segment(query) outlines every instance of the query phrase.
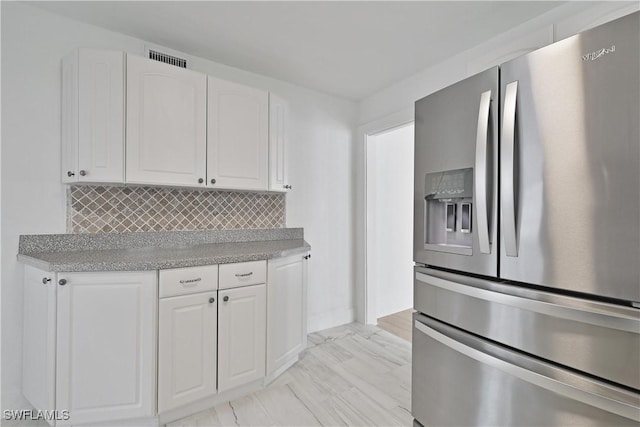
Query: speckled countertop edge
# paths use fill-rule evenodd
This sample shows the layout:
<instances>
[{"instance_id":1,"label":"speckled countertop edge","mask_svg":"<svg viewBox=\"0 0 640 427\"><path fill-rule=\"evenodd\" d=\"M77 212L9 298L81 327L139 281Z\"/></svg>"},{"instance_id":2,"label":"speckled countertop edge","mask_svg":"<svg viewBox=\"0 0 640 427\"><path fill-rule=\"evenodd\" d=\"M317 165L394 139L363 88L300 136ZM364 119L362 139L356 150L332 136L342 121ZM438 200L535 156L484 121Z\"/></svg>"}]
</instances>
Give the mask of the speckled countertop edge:
<instances>
[{"instance_id":1,"label":"speckled countertop edge","mask_svg":"<svg viewBox=\"0 0 640 427\"><path fill-rule=\"evenodd\" d=\"M28 265L50 272L130 271L152 270L178 268L259 260L292 255L305 252L311 249L309 244L302 239L287 239L285 240L276 240L203 244L190 247L156 247L94 250L79 250L63 252L46 252L26 254L18 254L18 260Z\"/></svg>"},{"instance_id":2,"label":"speckled countertop edge","mask_svg":"<svg viewBox=\"0 0 640 427\"><path fill-rule=\"evenodd\" d=\"M58 234L24 235L20 236L18 253L24 255L61 252L126 249L156 247L172 248L179 247L190 247L207 244L231 243L265 241L292 240L304 239L303 228L282 228L280 229L248 229L226 230L178 231L87 234Z\"/></svg>"}]
</instances>

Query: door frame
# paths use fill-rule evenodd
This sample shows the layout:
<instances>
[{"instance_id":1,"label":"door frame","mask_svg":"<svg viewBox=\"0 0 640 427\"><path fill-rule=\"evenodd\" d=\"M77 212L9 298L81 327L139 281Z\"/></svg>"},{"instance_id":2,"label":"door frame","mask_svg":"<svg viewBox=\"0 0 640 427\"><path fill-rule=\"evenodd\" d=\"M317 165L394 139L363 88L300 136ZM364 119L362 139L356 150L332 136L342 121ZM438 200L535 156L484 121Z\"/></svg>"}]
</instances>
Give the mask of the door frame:
<instances>
[{"instance_id":1,"label":"door frame","mask_svg":"<svg viewBox=\"0 0 640 427\"><path fill-rule=\"evenodd\" d=\"M359 147L362 151L362 164L359 182L355 185L361 190L356 211L357 218L356 223L357 228L356 251L359 255L356 259L356 287L355 291L356 309L356 317L358 322L368 324L377 324L377 315L375 307L376 297L375 287L370 285L369 277L371 277L368 249L370 242L369 234L371 227L372 216L369 207L371 201L368 193L371 189L367 188L368 175L367 166L369 154L367 148L369 138L399 128L409 125L414 122L414 106L377 120L365 124L359 127L357 133Z\"/></svg>"}]
</instances>

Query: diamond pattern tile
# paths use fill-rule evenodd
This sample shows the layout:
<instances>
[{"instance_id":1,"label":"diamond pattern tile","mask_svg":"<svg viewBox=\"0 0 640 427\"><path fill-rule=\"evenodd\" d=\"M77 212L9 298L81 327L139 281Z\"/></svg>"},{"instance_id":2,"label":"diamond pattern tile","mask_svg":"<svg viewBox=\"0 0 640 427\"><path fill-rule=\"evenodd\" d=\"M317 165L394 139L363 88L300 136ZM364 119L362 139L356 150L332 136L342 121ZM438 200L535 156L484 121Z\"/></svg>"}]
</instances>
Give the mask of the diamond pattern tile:
<instances>
[{"instance_id":1,"label":"diamond pattern tile","mask_svg":"<svg viewBox=\"0 0 640 427\"><path fill-rule=\"evenodd\" d=\"M123 232L228 229L247 229L280 228L285 227L285 194L230 192L149 187L122 187L82 186L71 186L68 192L68 232L73 233L90 233Z\"/></svg>"}]
</instances>

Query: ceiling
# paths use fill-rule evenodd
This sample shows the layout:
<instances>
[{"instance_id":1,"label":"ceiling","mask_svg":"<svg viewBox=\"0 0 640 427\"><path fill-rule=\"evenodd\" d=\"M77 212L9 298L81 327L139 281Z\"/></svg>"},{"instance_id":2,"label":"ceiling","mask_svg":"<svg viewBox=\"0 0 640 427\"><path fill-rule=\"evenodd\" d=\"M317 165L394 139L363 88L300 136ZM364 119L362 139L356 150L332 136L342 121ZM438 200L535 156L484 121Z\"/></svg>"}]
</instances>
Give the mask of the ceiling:
<instances>
[{"instance_id":1,"label":"ceiling","mask_svg":"<svg viewBox=\"0 0 640 427\"><path fill-rule=\"evenodd\" d=\"M556 1L473 1L467 2L445 1L306 1L284 2L259 1L79 1L44 1L31 3L43 9L193 55L345 98L359 100L417 72L480 43L562 4Z\"/></svg>"}]
</instances>

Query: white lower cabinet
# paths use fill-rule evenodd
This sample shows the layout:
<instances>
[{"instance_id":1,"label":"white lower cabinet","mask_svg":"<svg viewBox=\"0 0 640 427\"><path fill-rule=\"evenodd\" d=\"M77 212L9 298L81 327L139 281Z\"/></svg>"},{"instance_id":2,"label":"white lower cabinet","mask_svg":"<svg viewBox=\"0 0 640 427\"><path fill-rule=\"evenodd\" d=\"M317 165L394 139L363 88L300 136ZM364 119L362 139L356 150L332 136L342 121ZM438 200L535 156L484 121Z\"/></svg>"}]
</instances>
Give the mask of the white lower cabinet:
<instances>
[{"instance_id":1,"label":"white lower cabinet","mask_svg":"<svg viewBox=\"0 0 640 427\"><path fill-rule=\"evenodd\" d=\"M217 359L216 355L217 337L217 291L161 299L159 305L158 383L158 414L216 394L216 379Z\"/></svg>"},{"instance_id":2,"label":"white lower cabinet","mask_svg":"<svg viewBox=\"0 0 640 427\"><path fill-rule=\"evenodd\" d=\"M273 379L294 362L306 346L306 260L310 255L301 254L271 260L206 266L156 271L126 272L54 273L25 266L24 289L23 394L37 410L68 410L69 418L56 420L57 426L98 425L152 424L198 407L206 402L229 398L222 392L238 393L238 386L259 387L263 378Z\"/></svg>"},{"instance_id":3,"label":"white lower cabinet","mask_svg":"<svg viewBox=\"0 0 640 427\"><path fill-rule=\"evenodd\" d=\"M56 294L55 275L26 265L24 272L23 295L24 308L23 339L22 393L35 408L42 410L52 410L56 408L55 403L56 323Z\"/></svg>"},{"instance_id":4,"label":"white lower cabinet","mask_svg":"<svg viewBox=\"0 0 640 427\"><path fill-rule=\"evenodd\" d=\"M257 380L265 376L266 304L266 286L263 284L219 291L218 344L218 388L220 392Z\"/></svg>"},{"instance_id":5,"label":"white lower cabinet","mask_svg":"<svg viewBox=\"0 0 640 427\"><path fill-rule=\"evenodd\" d=\"M58 421L57 425L75 425L114 420L151 417L155 414L155 377L157 284L156 271L139 272L61 273L57 274L57 323L56 406L58 410L69 409L70 419L65 421Z\"/></svg>"},{"instance_id":6,"label":"white lower cabinet","mask_svg":"<svg viewBox=\"0 0 640 427\"><path fill-rule=\"evenodd\" d=\"M307 338L306 315L307 296L306 285L307 255L300 255L278 258L269 260L268 267L267 305L268 309L267 328L267 347L266 360L267 377L298 359L298 354L306 348Z\"/></svg>"}]
</instances>

